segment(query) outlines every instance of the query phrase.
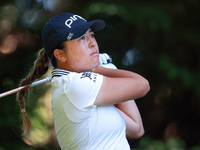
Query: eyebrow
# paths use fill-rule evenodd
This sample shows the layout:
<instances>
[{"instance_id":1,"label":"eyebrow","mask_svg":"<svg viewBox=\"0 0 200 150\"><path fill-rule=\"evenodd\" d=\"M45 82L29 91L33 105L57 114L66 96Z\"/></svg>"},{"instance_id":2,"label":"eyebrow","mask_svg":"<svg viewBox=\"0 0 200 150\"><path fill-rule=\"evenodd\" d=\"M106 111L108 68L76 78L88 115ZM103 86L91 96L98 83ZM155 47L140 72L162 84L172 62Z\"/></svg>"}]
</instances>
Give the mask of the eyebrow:
<instances>
[{"instance_id":1,"label":"eyebrow","mask_svg":"<svg viewBox=\"0 0 200 150\"><path fill-rule=\"evenodd\" d=\"M89 32L93 32L94 31L90 28L89 27Z\"/></svg>"}]
</instances>

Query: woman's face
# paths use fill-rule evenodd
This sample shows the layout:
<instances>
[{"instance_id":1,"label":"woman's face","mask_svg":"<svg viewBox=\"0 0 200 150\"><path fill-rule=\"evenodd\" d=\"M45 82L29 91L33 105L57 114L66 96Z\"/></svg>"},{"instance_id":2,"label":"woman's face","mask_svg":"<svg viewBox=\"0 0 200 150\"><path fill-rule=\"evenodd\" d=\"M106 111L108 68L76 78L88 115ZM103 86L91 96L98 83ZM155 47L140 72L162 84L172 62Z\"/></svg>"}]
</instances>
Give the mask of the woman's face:
<instances>
[{"instance_id":1,"label":"woman's face","mask_svg":"<svg viewBox=\"0 0 200 150\"><path fill-rule=\"evenodd\" d=\"M65 69L77 72L82 72L89 71L99 65L99 50L98 45L94 36L94 33L90 28L84 35L76 39L74 39L70 41L66 41L64 44L64 55L66 59L65 64L64 62Z\"/></svg>"}]
</instances>

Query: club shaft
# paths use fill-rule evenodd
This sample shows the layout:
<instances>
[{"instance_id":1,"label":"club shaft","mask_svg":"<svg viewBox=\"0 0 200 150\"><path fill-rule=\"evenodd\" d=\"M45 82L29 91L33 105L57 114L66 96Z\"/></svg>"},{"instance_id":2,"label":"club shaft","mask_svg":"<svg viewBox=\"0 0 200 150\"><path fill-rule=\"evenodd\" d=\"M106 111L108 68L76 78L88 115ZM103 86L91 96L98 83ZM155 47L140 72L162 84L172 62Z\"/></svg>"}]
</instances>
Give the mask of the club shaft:
<instances>
[{"instance_id":1,"label":"club shaft","mask_svg":"<svg viewBox=\"0 0 200 150\"><path fill-rule=\"evenodd\" d=\"M1 94L0 93L0 98L4 97L8 95L10 95L14 93L18 92L22 90L28 89L29 87L33 87L38 85L41 84L42 84L46 82L50 82L52 78L52 76L48 77L47 77L44 79L37 81L34 82L30 85L19 87L9 91L5 92Z\"/></svg>"}]
</instances>

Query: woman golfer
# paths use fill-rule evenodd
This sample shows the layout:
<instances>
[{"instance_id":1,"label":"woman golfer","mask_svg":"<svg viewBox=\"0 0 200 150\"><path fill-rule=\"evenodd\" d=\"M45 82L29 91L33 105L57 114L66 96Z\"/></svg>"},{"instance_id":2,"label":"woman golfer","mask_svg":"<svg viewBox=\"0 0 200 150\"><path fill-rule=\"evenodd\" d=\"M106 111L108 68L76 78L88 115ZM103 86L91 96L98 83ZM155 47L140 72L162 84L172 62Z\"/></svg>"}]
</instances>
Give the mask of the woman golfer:
<instances>
[{"instance_id":1,"label":"woman golfer","mask_svg":"<svg viewBox=\"0 0 200 150\"><path fill-rule=\"evenodd\" d=\"M20 86L29 84L47 72L50 59L54 67L52 74L53 77L51 81L52 87L52 105L53 117L57 139L62 150L130 150L130 147L127 141L127 138L140 138L144 133L143 124L137 106L133 100L144 96L149 90L149 84L147 80L138 74L128 71L117 69L110 69L99 65L99 49L93 33L100 30L105 27L105 22L102 20L87 21L80 16L69 13L62 13L50 19L43 28L42 37L44 49L41 50L34 64L34 68L25 79L22 80ZM18 101L24 117L24 121L25 131L28 131L30 127L30 122L26 114L23 97L24 98L25 91L18 92Z\"/></svg>"}]
</instances>

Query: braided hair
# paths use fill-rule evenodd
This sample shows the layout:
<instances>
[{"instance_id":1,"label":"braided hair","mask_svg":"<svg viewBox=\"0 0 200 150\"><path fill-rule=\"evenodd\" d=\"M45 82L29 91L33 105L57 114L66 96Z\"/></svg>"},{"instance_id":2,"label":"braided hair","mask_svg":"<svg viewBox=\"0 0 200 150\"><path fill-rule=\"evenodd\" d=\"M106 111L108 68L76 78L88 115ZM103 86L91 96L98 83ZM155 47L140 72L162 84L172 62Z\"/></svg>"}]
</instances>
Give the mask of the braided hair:
<instances>
[{"instance_id":1,"label":"braided hair","mask_svg":"<svg viewBox=\"0 0 200 150\"><path fill-rule=\"evenodd\" d=\"M49 59L45 52L44 48L42 48L38 53L37 58L34 63L34 66L30 73L28 74L26 78L22 79L19 86L29 85L35 81L36 79L40 78L48 71ZM23 115L23 122L24 130L24 134L29 132L29 131L31 127L31 123L29 118L27 114L26 114L24 98L27 91L28 90L22 90L17 93L17 101L20 107L21 111Z\"/></svg>"},{"instance_id":2,"label":"braided hair","mask_svg":"<svg viewBox=\"0 0 200 150\"><path fill-rule=\"evenodd\" d=\"M19 86L29 85L35 81L36 79L40 78L48 71L49 65L49 59L47 54L46 53L44 48L42 48L38 53L37 58L34 63L34 66L30 73L28 74L26 78L22 79ZM17 93L17 101L20 107L21 111L23 115L23 122L24 130L24 134L29 132L31 127L31 123L29 118L27 114L26 114L24 98L26 93L26 90L22 90ZM50 58L51 64L54 66L52 67L57 67L57 60L54 55L54 53L53 52ZM57 49L63 49L64 47L64 41L60 42L59 42L56 48Z\"/></svg>"}]
</instances>

